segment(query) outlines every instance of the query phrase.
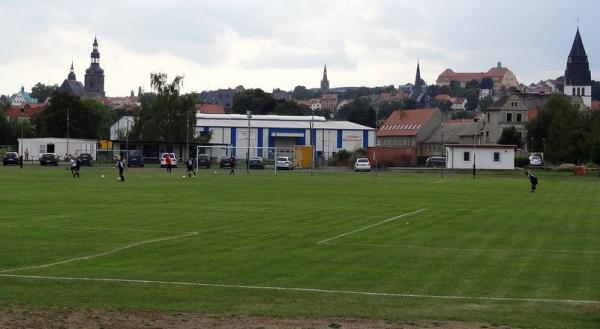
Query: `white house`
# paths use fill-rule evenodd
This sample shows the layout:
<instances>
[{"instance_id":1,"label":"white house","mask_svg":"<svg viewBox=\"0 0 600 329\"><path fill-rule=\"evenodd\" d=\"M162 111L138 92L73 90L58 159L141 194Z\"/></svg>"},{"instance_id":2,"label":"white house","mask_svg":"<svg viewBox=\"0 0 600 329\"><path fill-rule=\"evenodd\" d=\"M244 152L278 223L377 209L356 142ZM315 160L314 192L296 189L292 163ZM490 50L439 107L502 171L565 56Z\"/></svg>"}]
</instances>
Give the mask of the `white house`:
<instances>
[{"instance_id":1,"label":"white house","mask_svg":"<svg viewBox=\"0 0 600 329\"><path fill-rule=\"evenodd\" d=\"M116 122L110 127L110 140L116 140L125 139L129 133L133 130L134 124L134 116L123 116Z\"/></svg>"},{"instance_id":2,"label":"white house","mask_svg":"<svg viewBox=\"0 0 600 329\"><path fill-rule=\"evenodd\" d=\"M200 114L196 116L197 120L195 134L211 133L210 143L242 148L250 147L257 150L257 156L267 156L266 151L260 149L275 148L281 150L292 149L296 146L314 146L317 155L326 159L340 150L353 151L360 148L366 149L374 146L375 132L373 128L346 121L326 121L324 117L318 116L290 116L268 115L252 115L250 121L246 115L234 114Z\"/></svg>"},{"instance_id":3,"label":"white house","mask_svg":"<svg viewBox=\"0 0 600 329\"><path fill-rule=\"evenodd\" d=\"M28 138L22 139L18 138L19 146L19 150L24 154L22 155L28 154L29 160L37 160L39 155L43 153L56 153L63 160L67 154L76 155L84 153L88 153L91 154L93 159L96 160L97 140L77 139L55 138Z\"/></svg>"},{"instance_id":4,"label":"white house","mask_svg":"<svg viewBox=\"0 0 600 329\"><path fill-rule=\"evenodd\" d=\"M456 144L446 145L446 168L453 169L472 169L474 161L476 169L503 169L510 170L514 169L515 151L516 146L512 145L485 144L479 145Z\"/></svg>"}]
</instances>

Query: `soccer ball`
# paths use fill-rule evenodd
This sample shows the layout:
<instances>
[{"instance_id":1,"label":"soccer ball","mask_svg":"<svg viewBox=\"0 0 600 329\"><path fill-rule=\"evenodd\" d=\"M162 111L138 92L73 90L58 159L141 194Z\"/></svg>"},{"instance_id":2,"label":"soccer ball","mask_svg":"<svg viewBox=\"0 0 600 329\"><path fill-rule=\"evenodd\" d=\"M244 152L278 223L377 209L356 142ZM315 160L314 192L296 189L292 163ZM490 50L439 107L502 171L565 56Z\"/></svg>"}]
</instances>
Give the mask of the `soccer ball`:
<instances>
[{"instance_id":1,"label":"soccer ball","mask_svg":"<svg viewBox=\"0 0 600 329\"><path fill-rule=\"evenodd\" d=\"M182 174L182 178L185 178L187 176L183 175Z\"/></svg>"},{"instance_id":2,"label":"soccer ball","mask_svg":"<svg viewBox=\"0 0 600 329\"><path fill-rule=\"evenodd\" d=\"M217 174L217 171L215 169L214 174Z\"/></svg>"},{"instance_id":3,"label":"soccer ball","mask_svg":"<svg viewBox=\"0 0 600 329\"><path fill-rule=\"evenodd\" d=\"M102 175L101 174L101 178L104 178L106 176Z\"/></svg>"}]
</instances>

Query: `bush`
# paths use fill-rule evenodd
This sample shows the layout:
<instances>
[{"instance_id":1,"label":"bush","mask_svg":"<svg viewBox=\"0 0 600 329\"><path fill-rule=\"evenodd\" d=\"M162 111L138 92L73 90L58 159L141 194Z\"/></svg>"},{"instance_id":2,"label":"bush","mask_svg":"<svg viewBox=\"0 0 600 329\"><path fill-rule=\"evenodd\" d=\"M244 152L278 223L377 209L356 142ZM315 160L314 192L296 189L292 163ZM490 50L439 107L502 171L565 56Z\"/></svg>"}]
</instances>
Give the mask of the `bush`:
<instances>
[{"instance_id":1,"label":"bush","mask_svg":"<svg viewBox=\"0 0 600 329\"><path fill-rule=\"evenodd\" d=\"M575 164L568 163L566 164L562 164L556 168L557 171L564 172L570 172L574 171L575 167L576 167Z\"/></svg>"},{"instance_id":2,"label":"bush","mask_svg":"<svg viewBox=\"0 0 600 329\"><path fill-rule=\"evenodd\" d=\"M595 169L599 167L595 164L591 162L587 163L585 165L586 168Z\"/></svg>"},{"instance_id":3,"label":"bush","mask_svg":"<svg viewBox=\"0 0 600 329\"><path fill-rule=\"evenodd\" d=\"M347 166L353 154L345 150L339 150L335 155L336 165L339 166Z\"/></svg>"},{"instance_id":4,"label":"bush","mask_svg":"<svg viewBox=\"0 0 600 329\"><path fill-rule=\"evenodd\" d=\"M526 167L529 163L529 161L528 157L515 157L515 161L514 163L515 167L522 168Z\"/></svg>"}]
</instances>

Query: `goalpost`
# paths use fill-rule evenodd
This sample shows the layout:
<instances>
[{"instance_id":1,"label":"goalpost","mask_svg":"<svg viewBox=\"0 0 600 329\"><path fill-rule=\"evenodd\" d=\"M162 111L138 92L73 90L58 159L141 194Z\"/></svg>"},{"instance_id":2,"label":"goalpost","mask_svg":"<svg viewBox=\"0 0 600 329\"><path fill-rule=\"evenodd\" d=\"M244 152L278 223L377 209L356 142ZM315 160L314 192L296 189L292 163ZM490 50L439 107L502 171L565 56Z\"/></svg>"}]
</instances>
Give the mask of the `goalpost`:
<instances>
[{"instance_id":1,"label":"goalpost","mask_svg":"<svg viewBox=\"0 0 600 329\"><path fill-rule=\"evenodd\" d=\"M200 145L196 147L196 152L194 164L197 170L199 165L199 156L205 156L209 157L211 169L214 167L223 168L228 168L228 160L232 155L236 160L236 169L241 170L245 170L249 173L252 170L273 170L274 174L277 174L277 157L288 157L290 161L294 164L294 168L297 167L296 148L260 147L241 147L225 145L217 146L212 145L208 146ZM260 162L250 162L254 158L261 158L264 167L260 165Z\"/></svg>"}]
</instances>

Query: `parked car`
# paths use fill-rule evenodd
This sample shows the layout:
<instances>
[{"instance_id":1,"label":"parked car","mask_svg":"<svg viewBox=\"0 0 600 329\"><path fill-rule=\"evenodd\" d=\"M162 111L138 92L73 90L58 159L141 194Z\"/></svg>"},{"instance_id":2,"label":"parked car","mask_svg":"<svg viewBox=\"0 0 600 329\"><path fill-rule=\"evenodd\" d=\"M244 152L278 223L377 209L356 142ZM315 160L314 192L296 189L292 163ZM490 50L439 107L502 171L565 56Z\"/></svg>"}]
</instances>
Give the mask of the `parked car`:
<instances>
[{"instance_id":1,"label":"parked car","mask_svg":"<svg viewBox=\"0 0 600 329\"><path fill-rule=\"evenodd\" d=\"M83 153L79 155L80 162L82 166L92 166L93 159L91 154L87 153Z\"/></svg>"},{"instance_id":2,"label":"parked car","mask_svg":"<svg viewBox=\"0 0 600 329\"><path fill-rule=\"evenodd\" d=\"M294 168L294 162L288 157L277 157L276 166L277 169L282 169L293 170Z\"/></svg>"},{"instance_id":3,"label":"parked car","mask_svg":"<svg viewBox=\"0 0 600 329\"><path fill-rule=\"evenodd\" d=\"M253 157L249 159L249 168L252 169L264 169L265 167L264 159L261 157Z\"/></svg>"},{"instance_id":4,"label":"parked car","mask_svg":"<svg viewBox=\"0 0 600 329\"><path fill-rule=\"evenodd\" d=\"M529 165L532 167L541 167L543 166L543 162L542 158L538 155L533 155L529 157Z\"/></svg>"},{"instance_id":5,"label":"parked car","mask_svg":"<svg viewBox=\"0 0 600 329\"><path fill-rule=\"evenodd\" d=\"M231 167L230 158L231 157L225 156L221 158L220 163L220 168L227 168Z\"/></svg>"},{"instance_id":6,"label":"parked car","mask_svg":"<svg viewBox=\"0 0 600 329\"><path fill-rule=\"evenodd\" d=\"M210 157L206 154L199 154L198 157L197 161L197 166L198 168L203 167L207 167L205 168L210 169L211 163Z\"/></svg>"},{"instance_id":7,"label":"parked car","mask_svg":"<svg viewBox=\"0 0 600 329\"><path fill-rule=\"evenodd\" d=\"M176 157L174 153L164 153L161 155L160 162L160 166L162 167L166 167L166 158L169 157L171 158L171 166L175 168L177 167L177 161Z\"/></svg>"},{"instance_id":8,"label":"parked car","mask_svg":"<svg viewBox=\"0 0 600 329\"><path fill-rule=\"evenodd\" d=\"M367 172L371 171L371 166L368 158L357 158L355 163L354 166L354 171L367 171Z\"/></svg>"},{"instance_id":9,"label":"parked car","mask_svg":"<svg viewBox=\"0 0 600 329\"><path fill-rule=\"evenodd\" d=\"M446 158L443 156L431 156L426 159L426 166L431 167L445 167L446 165Z\"/></svg>"},{"instance_id":10,"label":"parked car","mask_svg":"<svg viewBox=\"0 0 600 329\"><path fill-rule=\"evenodd\" d=\"M127 161L127 165L128 167L135 166L144 167L144 159L143 154L141 150L129 150L128 152Z\"/></svg>"},{"instance_id":11,"label":"parked car","mask_svg":"<svg viewBox=\"0 0 600 329\"><path fill-rule=\"evenodd\" d=\"M19 157L17 152L8 152L4 154L3 159L3 165L5 166L10 164L19 165Z\"/></svg>"},{"instance_id":12,"label":"parked car","mask_svg":"<svg viewBox=\"0 0 600 329\"><path fill-rule=\"evenodd\" d=\"M45 165L53 165L57 166L59 161L58 158L58 156L54 153L44 153L39 156L40 165L44 166Z\"/></svg>"}]
</instances>

